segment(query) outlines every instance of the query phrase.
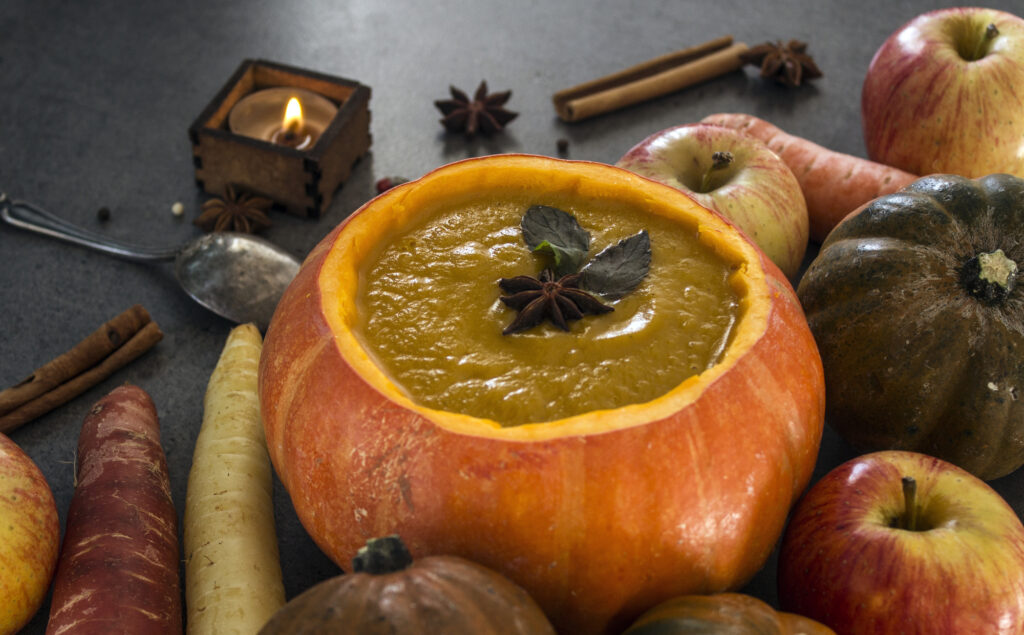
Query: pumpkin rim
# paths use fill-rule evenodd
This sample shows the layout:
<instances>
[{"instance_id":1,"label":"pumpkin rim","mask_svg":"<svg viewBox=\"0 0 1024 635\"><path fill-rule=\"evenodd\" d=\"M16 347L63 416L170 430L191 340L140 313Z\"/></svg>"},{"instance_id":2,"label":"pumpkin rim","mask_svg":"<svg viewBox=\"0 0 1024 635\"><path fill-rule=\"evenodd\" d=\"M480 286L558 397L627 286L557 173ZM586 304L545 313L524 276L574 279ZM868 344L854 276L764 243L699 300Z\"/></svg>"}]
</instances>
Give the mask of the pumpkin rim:
<instances>
[{"instance_id":1,"label":"pumpkin rim","mask_svg":"<svg viewBox=\"0 0 1024 635\"><path fill-rule=\"evenodd\" d=\"M528 154L505 154L464 159L438 167L417 179L401 184L368 201L345 219L337 228L316 276L320 305L338 353L353 372L392 403L454 433L507 440L532 441L609 432L664 419L694 403L706 389L738 363L766 332L774 303L764 254L727 219L704 207L683 192L615 166L591 161L568 160ZM737 295L736 321L720 361L702 372L691 376L654 400L582 413L563 418L505 427L493 420L427 407L416 402L377 364L356 333L356 305L362 261L388 233L406 226L422 207L416 206L438 193L453 198L475 192L508 189L510 180L519 187L532 181L583 197L610 197L695 227L698 240L733 269L727 283ZM393 211L382 219L380 209Z\"/></svg>"}]
</instances>

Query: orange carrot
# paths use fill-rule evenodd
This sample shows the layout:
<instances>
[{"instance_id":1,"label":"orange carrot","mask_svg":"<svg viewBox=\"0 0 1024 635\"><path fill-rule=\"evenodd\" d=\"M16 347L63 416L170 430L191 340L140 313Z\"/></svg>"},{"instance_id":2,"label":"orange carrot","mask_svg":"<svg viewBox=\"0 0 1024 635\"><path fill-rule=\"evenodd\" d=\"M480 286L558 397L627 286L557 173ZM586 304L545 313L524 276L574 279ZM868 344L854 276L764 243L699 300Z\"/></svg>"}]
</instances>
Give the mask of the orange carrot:
<instances>
[{"instance_id":1,"label":"orange carrot","mask_svg":"<svg viewBox=\"0 0 1024 635\"><path fill-rule=\"evenodd\" d=\"M75 488L67 518L67 527L56 574L47 634L117 634L182 633L182 626L176 513L171 497L166 459L160 443L159 424L154 404L146 392L135 386L120 386L98 402L85 418L79 439Z\"/></svg>"},{"instance_id":2,"label":"orange carrot","mask_svg":"<svg viewBox=\"0 0 1024 635\"><path fill-rule=\"evenodd\" d=\"M862 205L880 196L897 191L918 178L916 175L876 162L831 150L800 137L786 133L767 121L745 114L721 114L707 116L701 121L739 130L762 141L779 156L795 175L803 191L809 214L811 239L820 243L843 218Z\"/></svg>"}]
</instances>

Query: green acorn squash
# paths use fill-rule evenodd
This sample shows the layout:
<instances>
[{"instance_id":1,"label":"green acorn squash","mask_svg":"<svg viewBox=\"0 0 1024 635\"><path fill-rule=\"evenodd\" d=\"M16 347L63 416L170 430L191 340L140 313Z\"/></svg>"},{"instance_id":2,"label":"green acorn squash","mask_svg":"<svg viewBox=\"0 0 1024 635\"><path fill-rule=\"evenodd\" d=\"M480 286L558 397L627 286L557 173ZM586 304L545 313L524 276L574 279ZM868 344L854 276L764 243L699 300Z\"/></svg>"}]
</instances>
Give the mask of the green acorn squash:
<instances>
[{"instance_id":1,"label":"green acorn squash","mask_svg":"<svg viewBox=\"0 0 1024 635\"><path fill-rule=\"evenodd\" d=\"M973 180L953 175L933 175L917 180L899 192L876 199L850 215L830 233L798 286L798 294L822 356L826 380L826 419L846 441L863 450L899 449L923 452L950 461L987 480L1011 473L1024 463L1024 297L1017 285L1018 265L1024 265L1024 179L998 173Z\"/></svg>"}]
</instances>

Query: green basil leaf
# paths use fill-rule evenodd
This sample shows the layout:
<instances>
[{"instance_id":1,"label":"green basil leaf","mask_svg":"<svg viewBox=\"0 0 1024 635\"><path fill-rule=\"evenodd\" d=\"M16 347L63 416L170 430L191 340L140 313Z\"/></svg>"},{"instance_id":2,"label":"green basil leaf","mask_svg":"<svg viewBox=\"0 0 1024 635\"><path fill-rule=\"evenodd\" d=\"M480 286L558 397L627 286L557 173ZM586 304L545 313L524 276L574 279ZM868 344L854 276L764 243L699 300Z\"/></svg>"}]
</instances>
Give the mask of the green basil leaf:
<instances>
[{"instance_id":1,"label":"green basil leaf","mask_svg":"<svg viewBox=\"0 0 1024 635\"><path fill-rule=\"evenodd\" d=\"M561 276L577 272L584 261L590 245L590 234L582 228L573 216L557 208L541 205L530 206L525 213L521 223L524 240L531 251L550 254L554 262L556 274Z\"/></svg>"},{"instance_id":2,"label":"green basil leaf","mask_svg":"<svg viewBox=\"0 0 1024 635\"><path fill-rule=\"evenodd\" d=\"M560 248L545 240L532 250L536 252L549 254L554 264L554 271L558 277L577 272L585 259L586 252L573 249Z\"/></svg>"},{"instance_id":3,"label":"green basil leaf","mask_svg":"<svg viewBox=\"0 0 1024 635\"><path fill-rule=\"evenodd\" d=\"M638 233L602 250L582 269L581 288L608 299L618 299L635 289L646 276L649 270L651 257L650 238L645 229Z\"/></svg>"}]
</instances>

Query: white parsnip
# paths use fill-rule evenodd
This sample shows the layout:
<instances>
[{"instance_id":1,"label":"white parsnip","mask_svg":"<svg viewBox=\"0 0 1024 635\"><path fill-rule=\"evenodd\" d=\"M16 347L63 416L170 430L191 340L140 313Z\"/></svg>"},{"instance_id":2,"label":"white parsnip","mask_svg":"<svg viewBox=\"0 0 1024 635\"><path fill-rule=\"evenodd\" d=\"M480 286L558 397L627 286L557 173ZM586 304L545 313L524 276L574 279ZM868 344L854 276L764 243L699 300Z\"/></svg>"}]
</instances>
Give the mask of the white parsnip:
<instances>
[{"instance_id":1,"label":"white parsnip","mask_svg":"<svg viewBox=\"0 0 1024 635\"><path fill-rule=\"evenodd\" d=\"M274 520L272 468L267 451L257 395L257 368L263 341L257 327L247 324L232 329L206 390L202 424L195 447L187 489L184 519L184 541L186 564L187 634L255 634L285 601Z\"/></svg>"}]
</instances>

